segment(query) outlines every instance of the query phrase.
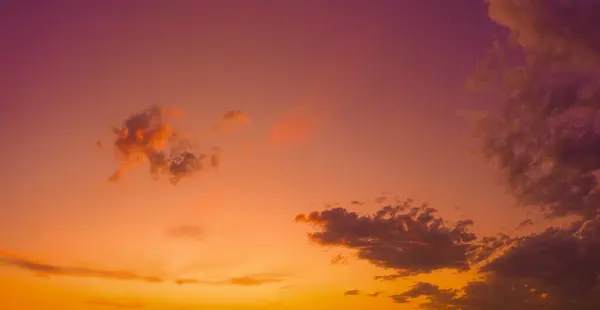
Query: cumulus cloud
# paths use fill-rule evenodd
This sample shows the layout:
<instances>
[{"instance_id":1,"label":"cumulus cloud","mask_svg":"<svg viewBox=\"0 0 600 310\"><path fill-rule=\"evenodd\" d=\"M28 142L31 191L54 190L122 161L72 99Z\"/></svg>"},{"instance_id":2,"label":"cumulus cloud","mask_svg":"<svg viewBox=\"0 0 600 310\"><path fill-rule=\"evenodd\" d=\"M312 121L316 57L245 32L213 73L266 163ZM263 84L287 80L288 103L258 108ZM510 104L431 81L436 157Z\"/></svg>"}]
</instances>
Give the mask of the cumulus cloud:
<instances>
[{"instance_id":1,"label":"cumulus cloud","mask_svg":"<svg viewBox=\"0 0 600 310\"><path fill-rule=\"evenodd\" d=\"M549 228L542 233L521 238L518 242L503 255L490 262L482 268L482 272L490 272L505 277L533 280L547 290L557 293L575 296L587 294L599 284L600 270L600 220L593 223L588 222L587 234L577 234L585 222L579 221L565 228Z\"/></svg>"},{"instance_id":2,"label":"cumulus cloud","mask_svg":"<svg viewBox=\"0 0 600 310\"><path fill-rule=\"evenodd\" d=\"M529 53L542 57L553 63L564 62L581 67L596 66L600 64L600 36L598 36L600 25L599 13L600 9L598 2L593 0L576 0L572 1L554 0L484 0L488 5L490 19L510 30L513 39Z\"/></svg>"},{"instance_id":3,"label":"cumulus cloud","mask_svg":"<svg viewBox=\"0 0 600 310\"><path fill-rule=\"evenodd\" d=\"M600 38L599 34L600 8L597 1L580 0L576 1L545 0L541 1L487 0L490 19L509 30L517 49L510 45L498 43L494 44L494 50L505 50L504 55L511 55L519 52L524 55L525 61L497 57L498 53L490 53L498 64L479 68L490 74L498 72L503 75L502 82L494 85L494 90L499 90L504 99L497 112L487 114L479 124L479 131L483 152L489 159L498 163L510 190L520 204L537 208L544 205L547 217L575 215L593 218L600 212L600 193L597 186L600 161L597 155L600 150L600 123L597 112L600 99Z\"/></svg>"},{"instance_id":4,"label":"cumulus cloud","mask_svg":"<svg viewBox=\"0 0 600 310\"><path fill-rule=\"evenodd\" d=\"M182 179L193 175L197 172L202 171L207 166L215 168L219 165L222 152L220 147L213 147L210 154L205 154L199 150L199 143L182 132L174 129L170 119L175 113L168 109L158 106L153 106L145 110L136 113L124 120L122 126L113 130L115 136L114 145L121 160L120 166L109 178L109 182L118 182L126 171L137 167L146 161L150 163L150 174L156 180L162 175L167 175L170 182L175 185ZM249 122L247 115L239 110L226 112L214 126L216 130L229 131Z\"/></svg>"},{"instance_id":5,"label":"cumulus cloud","mask_svg":"<svg viewBox=\"0 0 600 310\"><path fill-rule=\"evenodd\" d=\"M472 310L495 309L596 309L599 302L600 282L600 196L598 181L600 141L598 111L600 99L600 27L600 2L584 0L566 1L554 0L526 1L510 0L486 0L491 20L509 30L513 46L496 41L479 68L478 77L502 95L503 102L496 111L484 114L477 130L484 155L498 164L511 193L521 205L539 210L548 217L579 216L571 224L561 227L550 227L543 232L517 238L505 236L495 237L496 241L486 242L496 255L488 255L479 270L482 279L470 283L460 291L437 292L433 289L425 294L428 301L420 306L425 309L455 309ZM495 83L489 83L489 78L498 72L502 75ZM528 219L520 223L519 228L534 224ZM524 56L521 61L513 56L519 52Z\"/></svg>"},{"instance_id":6,"label":"cumulus cloud","mask_svg":"<svg viewBox=\"0 0 600 310\"><path fill-rule=\"evenodd\" d=\"M322 246L341 246L356 251L358 258L368 261L376 266L395 271L394 275L380 277L380 279L392 279L396 277L426 273L445 268L460 270L467 270L469 266L469 261L482 255L482 244L476 242L476 236L467 229L474 223L470 220L459 221L453 225L449 225L440 217L436 215L437 210L426 205L415 208L410 200L399 205L383 207L374 214L366 215L360 215L345 208L339 207L297 215L296 222L312 223L320 230L309 234L310 240Z\"/></svg>"}]
</instances>

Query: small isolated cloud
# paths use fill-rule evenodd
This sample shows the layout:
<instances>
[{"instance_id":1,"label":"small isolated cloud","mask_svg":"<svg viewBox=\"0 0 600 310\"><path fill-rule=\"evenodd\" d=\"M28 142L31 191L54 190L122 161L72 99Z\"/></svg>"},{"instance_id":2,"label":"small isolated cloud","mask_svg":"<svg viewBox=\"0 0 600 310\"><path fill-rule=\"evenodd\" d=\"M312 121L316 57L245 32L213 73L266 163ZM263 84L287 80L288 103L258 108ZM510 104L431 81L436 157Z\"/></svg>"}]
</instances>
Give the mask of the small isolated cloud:
<instances>
[{"instance_id":1,"label":"small isolated cloud","mask_svg":"<svg viewBox=\"0 0 600 310\"><path fill-rule=\"evenodd\" d=\"M333 265L344 265L348 263L348 261L347 257L346 257L341 254L337 254L332 258L330 263Z\"/></svg>"},{"instance_id":2,"label":"small isolated cloud","mask_svg":"<svg viewBox=\"0 0 600 310\"><path fill-rule=\"evenodd\" d=\"M217 132L233 132L237 130L241 127L250 123L250 119L247 114L242 111L238 110L230 110L223 115L213 126L213 130Z\"/></svg>"},{"instance_id":3,"label":"small isolated cloud","mask_svg":"<svg viewBox=\"0 0 600 310\"><path fill-rule=\"evenodd\" d=\"M133 302L125 302L106 299L91 299L93 300L88 300L84 303L91 305L97 306L114 308L123 309L135 309L144 308L145 306L144 304Z\"/></svg>"},{"instance_id":4,"label":"small isolated cloud","mask_svg":"<svg viewBox=\"0 0 600 310\"><path fill-rule=\"evenodd\" d=\"M376 292L366 294L366 296L371 297L378 297L386 292L378 291Z\"/></svg>"},{"instance_id":5,"label":"small isolated cloud","mask_svg":"<svg viewBox=\"0 0 600 310\"><path fill-rule=\"evenodd\" d=\"M178 184L181 179L191 176L207 167L205 166L216 168L219 164L222 151L219 147L213 147L212 152L208 154L199 151L199 143L193 139L185 136L182 132L174 129L172 124L167 121L174 114L169 112L170 110L157 106L152 106L146 110L136 113L124 120L122 126L113 130L115 135L114 146L121 160L120 166L109 178L109 182L118 182L126 171L138 167L146 161L150 163L150 173L153 178L158 180L161 175L167 175L170 182L174 185ZM228 111L215 125L215 129L220 131L238 128L248 122L248 118L242 111ZM207 165L204 161L209 161Z\"/></svg>"},{"instance_id":6,"label":"small isolated cloud","mask_svg":"<svg viewBox=\"0 0 600 310\"><path fill-rule=\"evenodd\" d=\"M534 225L534 221L531 219L526 219L524 220L518 224L517 229L521 229L526 227Z\"/></svg>"},{"instance_id":7,"label":"small isolated cloud","mask_svg":"<svg viewBox=\"0 0 600 310\"><path fill-rule=\"evenodd\" d=\"M196 241L201 241L204 235L204 231L203 228L197 225L183 225L171 228L167 232L170 237L184 239L188 239Z\"/></svg>"},{"instance_id":8,"label":"small isolated cloud","mask_svg":"<svg viewBox=\"0 0 600 310\"><path fill-rule=\"evenodd\" d=\"M474 252L476 236L468 231L468 227L474 223L470 220L460 221L451 227L445 224L443 219L437 216L435 209L427 206L413 207L411 200L397 206L388 206L384 207L372 215L360 215L344 208L338 207L322 211L316 211L296 216L296 222L312 223L320 230L309 234L309 239L323 246L341 246L356 251L359 259L366 260L378 267L394 270L398 276L416 275L446 268L461 270L468 270L470 257Z\"/></svg>"},{"instance_id":9,"label":"small isolated cloud","mask_svg":"<svg viewBox=\"0 0 600 310\"><path fill-rule=\"evenodd\" d=\"M313 139L318 133L324 123L324 116L315 109L310 109L306 106L296 107L289 112L273 125L269 134L269 140L274 143L297 142L304 142Z\"/></svg>"},{"instance_id":10,"label":"small isolated cloud","mask_svg":"<svg viewBox=\"0 0 600 310\"><path fill-rule=\"evenodd\" d=\"M118 280L139 281L151 283L160 283L164 281L162 278L158 277L142 275L129 271L124 271L97 269L81 267L65 266L61 266L38 262L22 258L0 251L0 264L31 272L36 275L42 277L70 277L107 279Z\"/></svg>"},{"instance_id":11,"label":"small isolated cloud","mask_svg":"<svg viewBox=\"0 0 600 310\"><path fill-rule=\"evenodd\" d=\"M357 296L361 294L362 293L358 290L349 290L344 292L344 296Z\"/></svg>"}]
</instances>

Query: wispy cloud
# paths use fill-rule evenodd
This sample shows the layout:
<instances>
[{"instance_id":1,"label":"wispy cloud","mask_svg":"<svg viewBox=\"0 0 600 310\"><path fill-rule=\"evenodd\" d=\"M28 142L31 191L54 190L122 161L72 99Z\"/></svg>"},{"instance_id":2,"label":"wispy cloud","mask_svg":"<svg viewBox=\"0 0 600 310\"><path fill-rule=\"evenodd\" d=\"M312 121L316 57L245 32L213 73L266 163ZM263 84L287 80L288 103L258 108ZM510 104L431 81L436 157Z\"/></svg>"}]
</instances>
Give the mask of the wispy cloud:
<instances>
[{"instance_id":1,"label":"wispy cloud","mask_svg":"<svg viewBox=\"0 0 600 310\"><path fill-rule=\"evenodd\" d=\"M45 263L37 262L19 257L5 252L0 252L0 264L2 264L31 272L36 275L42 277L60 277L100 278L105 279L120 280L139 281L151 283L158 283L165 282L161 277L141 275L131 271L109 270L80 267L54 265Z\"/></svg>"},{"instance_id":2,"label":"wispy cloud","mask_svg":"<svg viewBox=\"0 0 600 310\"><path fill-rule=\"evenodd\" d=\"M307 106L296 106L273 125L269 134L269 140L274 143L297 142L305 142L311 140L317 135L324 125L325 121L325 116L315 108L310 108Z\"/></svg>"},{"instance_id":3,"label":"wispy cloud","mask_svg":"<svg viewBox=\"0 0 600 310\"><path fill-rule=\"evenodd\" d=\"M192 278L182 278L170 279L162 277L142 275L133 271L110 270L71 266L63 266L33 261L5 251L0 251L0 264L28 271L39 277L63 277L94 278L111 280L134 281L139 281L149 283L162 283L171 282L180 285L221 285L244 286L256 286L268 284L284 282L290 274L284 273L269 273L269 272L245 275L219 280L211 280Z\"/></svg>"},{"instance_id":4,"label":"wispy cloud","mask_svg":"<svg viewBox=\"0 0 600 310\"><path fill-rule=\"evenodd\" d=\"M194 284L217 285L247 286L256 286L275 283L280 283L284 281L290 275L283 273L259 273L257 274L253 274L230 278L222 280L210 280L188 279L184 278L175 280L175 283L179 285Z\"/></svg>"},{"instance_id":5,"label":"wispy cloud","mask_svg":"<svg viewBox=\"0 0 600 310\"><path fill-rule=\"evenodd\" d=\"M204 231L202 227L197 225L182 225L174 227L167 230L168 236L175 238L188 239L196 241L202 240L204 235Z\"/></svg>"}]
</instances>

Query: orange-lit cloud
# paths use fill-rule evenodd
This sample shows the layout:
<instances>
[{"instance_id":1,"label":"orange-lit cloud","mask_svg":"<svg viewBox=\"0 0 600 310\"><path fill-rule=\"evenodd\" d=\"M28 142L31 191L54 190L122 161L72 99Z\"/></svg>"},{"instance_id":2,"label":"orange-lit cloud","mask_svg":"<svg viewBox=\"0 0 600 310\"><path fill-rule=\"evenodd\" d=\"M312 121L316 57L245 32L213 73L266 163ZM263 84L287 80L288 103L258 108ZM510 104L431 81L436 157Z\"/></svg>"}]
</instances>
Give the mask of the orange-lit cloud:
<instances>
[{"instance_id":1,"label":"orange-lit cloud","mask_svg":"<svg viewBox=\"0 0 600 310\"><path fill-rule=\"evenodd\" d=\"M233 277L225 280L213 281L209 281L194 279L188 279L184 278L176 280L175 283L179 285L192 284L224 285L243 286L257 286L266 284L277 283L283 282L290 274L278 273L260 273L258 274L254 274L237 277Z\"/></svg>"},{"instance_id":2,"label":"orange-lit cloud","mask_svg":"<svg viewBox=\"0 0 600 310\"><path fill-rule=\"evenodd\" d=\"M119 167L109 178L109 182L117 182L129 170L137 167L146 161L150 163L150 174L156 180L162 175L167 175L170 182L174 185L178 184L181 179L191 176L205 168L204 160L209 160L208 166L215 168L219 166L222 150L218 147L213 147L210 156L199 151L199 143L184 135L181 131L175 130L167 120L175 116L179 116L182 112L157 106L153 106L145 110L137 113L124 120L122 126L114 129L115 138L114 145L121 160ZM248 117L243 111L233 110L224 114L218 122L213 126L216 131L231 131L250 122Z\"/></svg>"},{"instance_id":3,"label":"orange-lit cloud","mask_svg":"<svg viewBox=\"0 0 600 310\"><path fill-rule=\"evenodd\" d=\"M204 230L200 226L196 225L182 225L175 227L171 228L166 232L170 237L177 238L188 239L197 241L202 240L204 234Z\"/></svg>"},{"instance_id":4,"label":"orange-lit cloud","mask_svg":"<svg viewBox=\"0 0 600 310\"><path fill-rule=\"evenodd\" d=\"M269 135L269 140L274 143L295 142L304 142L313 139L323 127L325 123L325 115L315 108L311 108L307 106L296 106L271 127Z\"/></svg>"}]
</instances>

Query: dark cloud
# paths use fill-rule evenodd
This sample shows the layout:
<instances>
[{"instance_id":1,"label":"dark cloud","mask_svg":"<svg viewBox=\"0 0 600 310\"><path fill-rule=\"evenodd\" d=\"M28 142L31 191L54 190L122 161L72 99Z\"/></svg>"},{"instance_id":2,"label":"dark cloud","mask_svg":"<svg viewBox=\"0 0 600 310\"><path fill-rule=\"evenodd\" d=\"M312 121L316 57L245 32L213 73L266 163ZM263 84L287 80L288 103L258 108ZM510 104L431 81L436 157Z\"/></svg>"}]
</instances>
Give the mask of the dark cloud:
<instances>
[{"instance_id":1,"label":"dark cloud","mask_svg":"<svg viewBox=\"0 0 600 310\"><path fill-rule=\"evenodd\" d=\"M347 257L346 257L341 254L337 254L332 258L330 263L333 265L344 265L348 263Z\"/></svg>"},{"instance_id":2,"label":"dark cloud","mask_svg":"<svg viewBox=\"0 0 600 310\"><path fill-rule=\"evenodd\" d=\"M422 282L418 282L420 283L415 284L411 289L400 294L392 295L390 296L395 302L400 303L406 303L415 298L422 296L427 296L436 295L440 293L441 291L439 287L430 283Z\"/></svg>"},{"instance_id":3,"label":"dark cloud","mask_svg":"<svg viewBox=\"0 0 600 310\"><path fill-rule=\"evenodd\" d=\"M476 241L476 236L468 231L468 227L474 223L470 220L461 221L451 226L446 224L443 219L436 215L436 210L426 205L419 207L413 207L412 201L406 201L400 205L384 207L372 215L361 215L339 207L296 216L296 221L315 224L320 230L308 235L311 240L323 246L339 246L354 250L358 253L358 258L368 261L381 268L391 269L397 273L393 277L429 273L436 270L447 268L461 270L467 270L469 266L469 260L479 255L482 248Z\"/></svg>"},{"instance_id":4,"label":"dark cloud","mask_svg":"<svg viewBox=\"0 0 600 310\"><path fill-rule=\"evenodd\" d=\"M204 231L202 227L195 225L182 225L176 227L170 228L167 232L170 237L176 238L180 238L189 239L197 241L202 240L204 235Z\"/></svg>"},{"instance_id":5,"label":"dark cloud","mask_svg":"<svg viewBox=\"0 0 600 310\"><path fill-rule=\"evenodd\" d=\"M159 277L141 275L134 272L126 271L108 270L79 267L53 265L45 263L40 263L25 259L12 255L0 253L0 264L6 265L31 272L38 276L45 277L57 277L61 276L66 277L95 278L118 280L139 281L153 283L161 283L165 281Z\"/></svg>"},{"instance_id":6,"label":"dark cloud","mask_svg":"<svg viewBox=\"0 0 600 310\"><path fill-rule=\"evenodd\" d=\"M593 219L598 213L600 208L597 173L600 167L600 143L598 111L600 96L599 80L600 56L600 37L598 33L600 22L600 4L596 1L583 0L573 1L549 0L538 1L488 0L490 18L510 31L511 38L517 45L496 43L493 50L504 50L504 55L522 54L526 57L521 61L508 57L495 57L495 65L480 67L487 75L498 74L502 75L501 83L494 84L493 92L502 94L504 99L497 112L487 114L479 124L479 132L484 153L489 159L498 163L510 190L521 205L537 208L543 206L547 217L578 215ZM501 52L489 53L496 56Z\"/></svg>"},{"instance_id":7,"label":"dark cloud","mask_svg":"<svg viewBox=\"0 0 600 310\"><path fill-rule=\"evenodd\" d=\"M345 291L344 294L346 296L357 296L361 294L362 293L358 290L347 290L349 291Z\"/></svg>"},{"instance_id":8,"label":"dark cloud","mask_svg":"<svg viewBox=\"0 0 600 310\"><path fill-rule=\"evenodd\" d=\"M386 292L378 291L376 292L366 294L366 296L371 297L378 297Z\"/></svg>"},{"instance_id":9,"label":"dark cloud","mask_svg":"<svg viewBox=\"0 0 600 310\"><path fill-rule=\"evenodd\" d=\"M546 289L558 293L574 296L581 294L586 294L592 290L599 284L598 280L600 275L600 220L595 222L578 222L566 228L550 228L542 233L522 238L503 255L497 258L482 268L482 272L493 272L504 277L530 279L541 285ZM579 233L584 224L587 223L586 233Z\"/></svg>"},{"instance_id":10,"label":"dark cloud","mask_svg":"<svg viewBox=\"0 0 600 310\"><path fill-rule=\"evenodd\" d=\"M519 310L542 309L549 310L568 309L566 308L552 308L546 299L547 295L538 291L521 281L510 280L494 277L489 277L484 281L475 281L468 284L462 291L447 289L441 289L435 285L427 283L423 284L423 290L410 290L406 292L392 297L396 301L402 303L406 302L418 297L425 297L426 301L418 306L422 309L450 309L473 310L497 310L512 309Z\"/></svg>"},{"instance_id":11,"label":"dark cloud","mask_svg":"<svg viewBox=\"0 0 600 310\"><path fill-rule=\"evenodd\" d=\"M205 169L205 161L209 161L208 165L213 168L218 167L222 150L215 146L210 155L205 154L198 150L199 146L195 139L187 136L180 131L175 130L167 120L173 114L163 107L154 106L135 114L124 120L121 128L114 128L115 139L114 144L122 161L118 169L110 176L109 182L118 182L126 171L136 167L147 159L150 165L150 174L156 180L162 175L166 175L171 183L175 185L182 179ZM247 123L248 119L242 111L230 111L224 115L214 127L220 130Z\"/></svg>"},{"instance_id":12,"label":"dark cloud","mask_svg":"<svg viewBox=\"0 0 600 310\"><path fill-rule=\"evenodd\" d=\"M213 130L221 132L229 132L237 130L240 127L249 123L250 119L247 114L242 111L238 110L230 110L224 114L218 122L213 125Z\"/></svg>"},{"instance_id":13,"label":"dark cloud","mask_svg":"<svg viewBox=\"0 0 600 310\"><path fill-rule=\"evenodd\" d=\"M519 229L534 225L534 221L531 219L526 219L524 220L518 224L517 229Z\"/></svg>"},{"instance_id":14,"label":"dark cloud","mask_svg":"<svg viewBox=\"0 0 600 310\"><path fill-rule=\"evenodd\" d=\"M106 299L92 299L94 300L89 300L85 302L85 303L96 306L109 307L113 308L126 309L135 309L144 308L145 306L144 304L133 302L125 302L117 301Z\"/></svg>"}]
</instances>

